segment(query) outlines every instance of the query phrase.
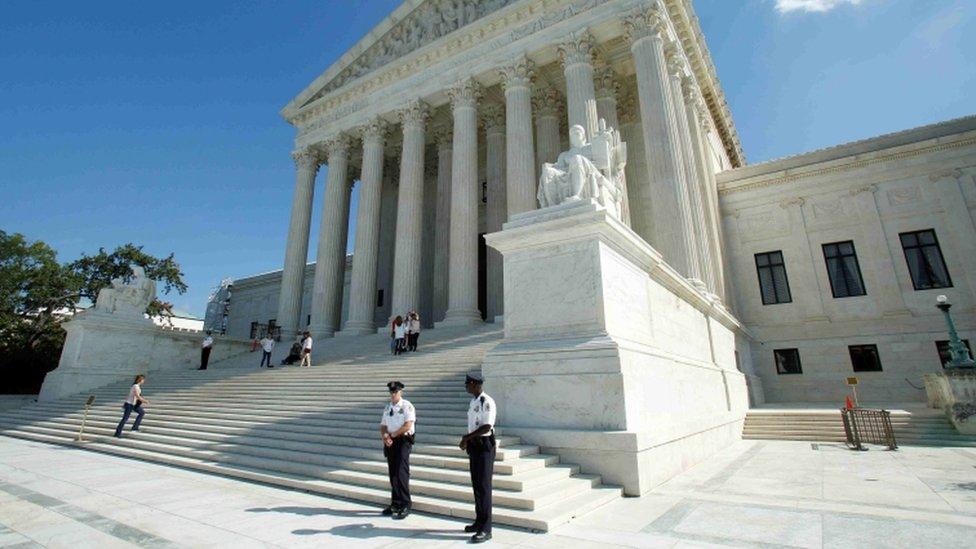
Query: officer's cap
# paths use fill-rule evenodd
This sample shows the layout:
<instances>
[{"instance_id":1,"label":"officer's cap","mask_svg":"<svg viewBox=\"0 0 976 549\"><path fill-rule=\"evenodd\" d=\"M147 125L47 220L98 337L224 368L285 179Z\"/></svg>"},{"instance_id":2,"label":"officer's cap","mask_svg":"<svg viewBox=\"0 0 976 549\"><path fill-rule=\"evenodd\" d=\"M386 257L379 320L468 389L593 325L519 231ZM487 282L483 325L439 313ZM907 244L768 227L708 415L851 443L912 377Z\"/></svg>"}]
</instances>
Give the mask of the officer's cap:
<instances>
[{"instance_id":1,"label":"officer's cap","mask_svg":"<svg viewBox=\"0 0 976 549\"><path fill-rule=\"evenodd\" d=\"M466 375L465 383L483 384L484 380L482 374L478 372L471 372Z\"/></svg>"},{"instance_id":2,"label":"officer's cap","mask_svg":"<svg viewBox=\"0 0 976 549\"><path fill-rule=\"evenodd\" d=\"M399 381L392 381L387 384L388 389L391 393L402 390L406 387Z\"/></svg>"}]
</instances>

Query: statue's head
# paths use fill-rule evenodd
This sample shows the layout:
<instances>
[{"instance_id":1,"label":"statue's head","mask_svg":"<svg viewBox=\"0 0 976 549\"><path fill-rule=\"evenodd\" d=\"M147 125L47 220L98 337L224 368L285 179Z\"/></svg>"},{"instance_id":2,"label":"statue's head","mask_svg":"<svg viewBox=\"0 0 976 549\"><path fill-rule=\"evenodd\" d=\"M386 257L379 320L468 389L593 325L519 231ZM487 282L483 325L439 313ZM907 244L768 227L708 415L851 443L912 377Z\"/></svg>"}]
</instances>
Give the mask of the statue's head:
<instances>
[{"instance_id":1,"label":"statue's head","mask_svg":"<svg viewBox=\"0 0 976 549\"><path fill-rule=\"evenodd\" d=\"M134 278L145 278L145 272L143 267L138 265L130 265L130 269L132 273Z\"/></svg>"},{"instance_id":2,"label":"statue's head","mask_svg":"<svg viewBox=\"0 0 976 549\"><path fill-rule=\"evenodd\" d=\"M569 131L569 137L571 146L576 148L581 147L586 144L586 131L582 126L578 125L574 125Z\"/></svg>"}]
</instances>

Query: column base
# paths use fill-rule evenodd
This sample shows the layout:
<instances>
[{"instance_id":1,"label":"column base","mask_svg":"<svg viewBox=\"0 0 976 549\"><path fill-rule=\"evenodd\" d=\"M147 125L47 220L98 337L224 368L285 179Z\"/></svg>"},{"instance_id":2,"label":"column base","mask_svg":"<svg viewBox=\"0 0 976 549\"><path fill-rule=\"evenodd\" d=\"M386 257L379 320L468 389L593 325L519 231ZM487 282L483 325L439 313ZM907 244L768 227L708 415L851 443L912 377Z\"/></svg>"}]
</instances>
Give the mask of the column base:
<instances>
[{"instance_id":1,"label":"column base","mask_svg":"<svg viewBox=\"0 0 976 549\"><path fill-rule=\"evenodd\" d=\"M335 337L347 337L354 336L369 335L378 333L375 324L371 322L358 322L348 321L343 330L335 333Z\"/></svg>"},{"instance_id":2,"label":"column base","mask_svg":"<svg viewBox=\"0 0 976 549\"><path fill-rule=\"evenodd\" d=\"M336 331L333 327L329 326L319 326L311 325L308 329L313 339L325 338L329 338L334 337Z\"/></svg>"},{"instance_id":3,"label":"column base","mask_svg":"<svg viewBox=\"0 0 976 549\"><path fill-rule=\"evenodd\" d=\"M475 310L449 310L446 315L443 321L435 323L436 328L445 327L468 326L480 325L484 322L479 311Z\"/></svg>"}]
</instances>

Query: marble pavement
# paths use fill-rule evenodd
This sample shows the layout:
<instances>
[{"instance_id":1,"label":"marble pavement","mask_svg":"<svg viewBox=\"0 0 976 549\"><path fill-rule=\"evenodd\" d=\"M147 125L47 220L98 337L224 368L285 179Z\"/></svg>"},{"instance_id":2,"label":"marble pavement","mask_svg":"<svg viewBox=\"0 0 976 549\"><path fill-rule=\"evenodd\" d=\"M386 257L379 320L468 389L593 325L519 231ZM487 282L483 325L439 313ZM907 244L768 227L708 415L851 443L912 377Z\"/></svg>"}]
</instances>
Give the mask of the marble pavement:
<instances>
[{"instance_id":1,"label":"marble pavement","mask_svg":"<svg viewBox=\"0 0 976 549\"><path fill-rule=\"evenodd\" d=\"M498 527L492 545L504 547L694 547L717 546L776 547L965 547L976 537L976 449L903 447L895 453L877 449L858 454L832 444L744 441L638 498L624 498L580 517L546 535ZM372 506L258 485L72 449L0 437L0 546L37 547L275 547L318 546L341 547L428 547L466 544L461 522L416 513L401 523L380 517Z\"/></svg>"}]
</instances>

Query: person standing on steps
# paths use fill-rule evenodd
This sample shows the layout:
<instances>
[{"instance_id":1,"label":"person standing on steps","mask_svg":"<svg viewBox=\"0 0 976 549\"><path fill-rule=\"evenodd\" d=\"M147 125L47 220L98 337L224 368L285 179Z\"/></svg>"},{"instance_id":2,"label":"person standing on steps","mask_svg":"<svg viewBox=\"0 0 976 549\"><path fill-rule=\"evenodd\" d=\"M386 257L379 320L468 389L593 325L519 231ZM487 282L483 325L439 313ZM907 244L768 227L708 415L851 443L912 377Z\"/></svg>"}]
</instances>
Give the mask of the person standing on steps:
<instances>
[{"instance_id":1,"label":"person standing on steps","mask_svg":"<svg viewBox=\"0 0 976 549\"><path fill-rule=\"evenodd\" d=\"M311 361L311 354L313 341L309 331L303 332L301 359L300 367L310 367Z\"/></svg>"},{"instance_id":2,"label":"person standing on steps","mask_svg":"<svg viewBox=\"0 0 976 549\"><path fill-rule=\"evenodd\" d=\"M380 424L380 432L384 447L384 455L387 459L389 476L391 487L391 504L382 510L382 515L402 519L409 515L412 503L409 486L410 475L409 460L414 441L416 414L413 405L401 396L404 386L400 381L392 381L387 384L391 402L385 407Z\"/></svg>"},{"instance_id":3,"label":"person standing on steps","mask_svg":"<svg viewBox=\"0 0 976 549\"><path fill-rule=\"evenodd\" d=\"M412 311L409 316L408 333L408 350L413 352L417 351L418 341L421 329L421 324L418 312Z\"/></svg>"},{"instance_id":4,"label":"person standing on steps","mask_svg":"<svg viewBox=\"0 0 976 549\"><path fill-rule=\"evenodd\" d=\"M273 368L272 358L272 352L275 345L275 341L270 334L267 334L259 341L262 348L262 357L260 367L264 367L266 362L268 368Z\"/></svg>"},{"instance_id":5,"label":"person standing on steps","mask_svg":"<svg viewBox=\"0 0 976 549\"><path fill-rule=\"evenodd\" d=\"M394 351L394 355L400 355L405 351L406 345L405 341L406 335L407 325L403 318L398 315L393 322Z\"/></svg>"},{"instance_id":6,"label":"person standing on steps","mask_svg":"<svg viewBox=\"0 0 976 549\"><path fill-rule=\"evenodd\" d=\"M465 386L466 391L473 396L467 411L468 434L462 437L459 446L468 453L470 472L475 501L476 518L474 523L465 527L464 532L474 533L470 541L474 543L481 543L490 540L492 536L492 482L494 463L496 455L496 442L493 429L496 419L496 408L494 400L483 391L483 378L480 373L474 372L466 375Z\"/></svg>"},{"instance_id":7,"label":"person standing on steps","mask_svg":"<svg viewBox=\"0 0 976 549\"><path fill-rule=\"evenodd\" d=\"M142 397L141 386L144 382L146 378L144 375L140 374L135 377L133 385L130 388L129 394L124 402L123 409L123 416L117 427L114 436L117 438L121 438L124 427L133 410L137 411L137 417L132 427L131 431L138 431L144 416L145 412L142 405L150 403Z\"/></svg>"},{"instance_id":8,"label":"person standing on steps","mask_svg":"<svg viewBox=\"0 0 976 549\"><path fill-rule=\"evenodd\" d=\"M207 370L209 359L214 342L211 331L206 331L206 336L202 343L201 352L201 361L199 370Z\"/></svg>"}]
</instances>

